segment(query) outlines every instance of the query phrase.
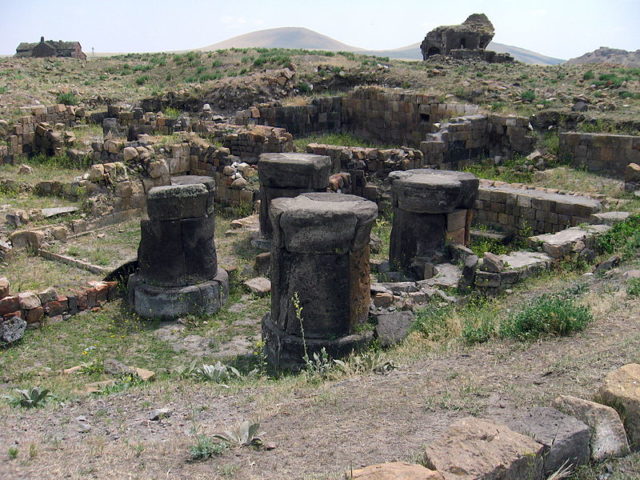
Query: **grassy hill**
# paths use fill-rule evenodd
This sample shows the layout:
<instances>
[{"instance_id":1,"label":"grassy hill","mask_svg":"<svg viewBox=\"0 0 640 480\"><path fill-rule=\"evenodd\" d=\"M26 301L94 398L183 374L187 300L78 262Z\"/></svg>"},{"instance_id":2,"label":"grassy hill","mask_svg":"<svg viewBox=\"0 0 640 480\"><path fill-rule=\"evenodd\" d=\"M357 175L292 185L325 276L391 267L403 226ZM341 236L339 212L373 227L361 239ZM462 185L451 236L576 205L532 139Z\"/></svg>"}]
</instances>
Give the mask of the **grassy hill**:
<instances>
[{"instance_id":1,"label":"grassy hill","mask_svg":"<svg viewBox=\"0 0 640 480\"><path fill-rule=\"evenodd\" d=\"M366 50L340 42L332 38L306 28L290 27L284 27L257 31L239 36L198 49L202 51L211 51L232 48L282 48L356 52L364 54L407 60L421 60L420 44L418 43L395 49L381 50ZM517 60L527 64L554 65L562 63L564 60L546 56L539 53L517 47L491 42L488 49L501 53L509 53Z\"/></svg>"}]
</instances>

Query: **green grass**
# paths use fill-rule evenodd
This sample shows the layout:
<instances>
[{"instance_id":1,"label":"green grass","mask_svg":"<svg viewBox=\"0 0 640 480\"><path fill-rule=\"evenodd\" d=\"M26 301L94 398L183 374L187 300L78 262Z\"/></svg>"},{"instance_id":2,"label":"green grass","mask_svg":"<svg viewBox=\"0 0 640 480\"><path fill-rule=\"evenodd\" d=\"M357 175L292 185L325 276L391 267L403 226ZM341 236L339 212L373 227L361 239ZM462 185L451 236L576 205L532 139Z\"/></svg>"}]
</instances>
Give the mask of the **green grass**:
<instances>
[{"instance_id":1,"label":"green grass","mask_svg":"<svg viewBox=\"0 0 640 480\"><path fill-rule=\"evenodd\" d=\"M311 143L315 143L331 145L354 147L381 148L397 148L399 147L385 144L381 144L357 137L348 133L327 133L329 134L316 135L294 139L294 144L297 150L302 152L306 151L306 146Z\"/></svg>"},{"instance_id":2,"label":"green grass","mask_svg":"<svg viewBox=\"0 0 640 480\"><path fill-rule=\"evenodd\" d=\"M2 267L2 275L8 278L11 283L11 288L13 292L34 291L41 291L49 287L53 287L62 295L84 285L91 280L99 280L95 274L57 262L46 260L40 257L31 256L25 251L18 251L8 256L6 260L7 264Z\"/></svg>"},{"instance_id":3,"label":"green grass","mask_svg":"<svg viewBox=\"0 0 640 480\"><path fill-rule=\"evenodd\" d=\"M630 296L636 297L640 296L640 278L633 278L628 281L627 290L627 294Z\"/></svg>"},{"instance_id":4,"label":"green grass","mask_svg":"<svg viewBox=\"0 0 640 480\"><path fill-rule=\"evenodd\" d=\"M564 336L584 329L593 319L590 309L586 306L578 304L576 298L570 296L558 294L543 294L533 299L520 310L512 315L500 325L499 336L521 340L532 340L544 336L553 335Z\"/></svg>"},{"instance_id":5,"label":"green grass","mask_svg":"<svg viewBox=\"0 0 640 480\"><path fill-rule=\"evenodd\" d=\"M70 92L66 92L68 93L60 93L58 94L56 99L58 103L66 105L77 105L79 102L79 100L74 93Z\"/></svg>"},{"instance_id":6,"label":"green grass","mask_svg":"<svg viewBox=\"0 0 640 480\"><path fill-rule=\"evenodd\" d=\"M490 160L484 160L464 168L463 170L473 174L482 179L496 180L511 183L531 183L533 177L533 173L528 171L518 171L513 168L524 165L525 157L515 157L512 159L506 160L502 166L497 166Z\"/></svg>"},{"instance_id":7,"label":"green grass","mask_svg":"<svg viewBox=\"0 0 640 480\"><path fill-rule=\"evenodd\" d=\"M620 253L623 257L628 258L635 256L636 252L640 247L640 215L636 214L631 216L624 221L617 224L604 234L598 237L597 241L597 245L600 250L607 254Z\"/></svg>"}]
</instances>

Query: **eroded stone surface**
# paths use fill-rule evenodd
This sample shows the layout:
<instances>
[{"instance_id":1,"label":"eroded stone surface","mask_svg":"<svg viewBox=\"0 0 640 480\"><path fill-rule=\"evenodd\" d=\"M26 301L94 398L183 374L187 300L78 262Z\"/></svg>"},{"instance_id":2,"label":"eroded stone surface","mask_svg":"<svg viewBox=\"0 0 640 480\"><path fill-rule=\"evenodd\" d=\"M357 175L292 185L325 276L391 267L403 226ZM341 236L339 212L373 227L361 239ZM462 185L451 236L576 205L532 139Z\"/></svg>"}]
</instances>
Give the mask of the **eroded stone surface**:
<instances>
[{"instance_id":1,"label":"eroded stone surface","mask_svg":"<svg viewBox=\"0 0 640 480\"><path fill-rule=\"evenodd\" d=\"M562 395L555 399L553 404L555 408L582 421L591 428L591 437L590 441L591 451L591 458L595 461L601 461L609 458L623 456L629 453L629 447L624 428L618 413L611 407L572 396Z\"/></svg>"},{"instance_id":2,"label":"eroded stone surface","mask_svg":"<svg viewBox=\"0 0 640 480\"><path fill-rule=\"evenodd\" d=\"M398 462L391 462L382 464L372 465L364 468L346 472L345 475L345 480L439 480L444 480L444 477L438 472L428 469L421 465Z\"/></svg>"},{"instance_id":3,"label":"eroded stone surface","mask_svg":"<svg viewBox=\"0 0 640 480\"><path fill-rule=\"evenodd\" d=\"M590 453L590 431L587 425L573 417L552 408L540 407L532 410L513 421L509 422L509 426L514 430L531 437L545 447L544 454L544 475L549 475L564 466L576 466L585 464L589 461Z\"/></svg>"},{"instance_id":4,"label":"eroded stone surface","mask_svg":"<svg viewBox=\"0 0 640 480\"><path fill-rule=\"evenodd\" d=\"M446 480L474 480L478 479L505 480L520 480L527 479L538 480L542 478L543 462L542 458L543 446L527 436L517 433L502 425L494 424L484 420L470 417L454 422L440 439L427 446L425 456L425 465L442 473Z\"/></svg>"},{"instance_id":5,"label":"eroded stone surface","mask_svg":"<svg viewBox=\"0 0 640 480\"><path fill-rule=\"evenodd\" d=\"M636 449L640 448L640 364L628 364L608 374L605 378L603 384L599 390L597 396L597 400L604 404L612 407L617 410L623 420L624 426L632 449Z\"/></svg>"}]
</instances>

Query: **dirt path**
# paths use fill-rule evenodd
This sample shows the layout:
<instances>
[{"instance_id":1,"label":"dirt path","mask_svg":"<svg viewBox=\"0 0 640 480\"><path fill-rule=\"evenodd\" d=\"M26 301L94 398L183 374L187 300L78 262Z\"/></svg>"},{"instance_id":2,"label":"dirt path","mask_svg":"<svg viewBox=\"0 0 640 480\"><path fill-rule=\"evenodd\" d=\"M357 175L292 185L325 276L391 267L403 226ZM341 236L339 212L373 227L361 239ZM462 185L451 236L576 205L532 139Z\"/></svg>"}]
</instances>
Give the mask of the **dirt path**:
<instances>
[{"instance_id":1,"label":"dirt path","mask_svg":"<svg viewBox=\"0 0 640 480\"><path fill-rule=\"evenodd\" d=\"M38 411L22 411L0 421L0 456L19 438L20 458L14 461L0 463L0 478L152 478L183 479L216 478L263 479L336 478L349 467L394 460L417 460L423 446L439 435L453 420L470 414L504 420L532 406L548 405L555 396L562 393L589 398L597 389L604 374L620 365L640 360L640 335L639 302L611 289L611 280L602 280L595 291L597 320L585 332L569 338L552 339L530 344L491 342L479 347L428 353L411 352L418 344L404 346L404 358L419 357L387 375L367 375L302 387L292 380L227 391L214 385L177 381L161 381L150 387ZM230 428L245 419L260 418L265 441L277 444L274 450L233 449L205 462L188 463L188 447L194 443L193 431L207 435ZM160 422L147 420L150 410L164 407L172 408L172 416ZM34 444L33 458L29 458L29 444Z\"/></svg>"}]
</instances>

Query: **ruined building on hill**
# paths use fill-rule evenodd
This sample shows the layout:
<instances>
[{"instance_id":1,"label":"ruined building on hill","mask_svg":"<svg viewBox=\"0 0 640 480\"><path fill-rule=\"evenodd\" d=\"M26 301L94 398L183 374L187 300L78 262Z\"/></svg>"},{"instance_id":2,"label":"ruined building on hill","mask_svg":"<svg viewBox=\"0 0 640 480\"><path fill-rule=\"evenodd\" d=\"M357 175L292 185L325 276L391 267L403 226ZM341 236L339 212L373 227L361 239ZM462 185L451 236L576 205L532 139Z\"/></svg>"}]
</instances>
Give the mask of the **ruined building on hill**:
<instances>
[{"instance_id":1,"label":"ruined building on hill","mask_svg":"<svg viewBox=\"0 0 640 480\"><path fill-rule=\"evenodd\" d=\"M31 57L68 57L86 60L86 54L82 50L81 43L74 41L46 41L42 36L39 43L28 43L24 42L19 44L16 50L16 57L26 58Z\"/></svg>"},{"instance_id":2,"label":"ruined building on hill","mask_svg":"<svg viewBox=\"0 0 640 480\"><path fill-rule=\"evenodd\" d=\"M492 24L485 14L472 14L461 25L439 26L428 33L421 45L422 56L424 60L436 55L442 55L460 59L477 59L495 63L513 62L513 58L508 54L499 54L495 52L484 50L493 38L495 31Z\"/></svg>"}]
</instances>

